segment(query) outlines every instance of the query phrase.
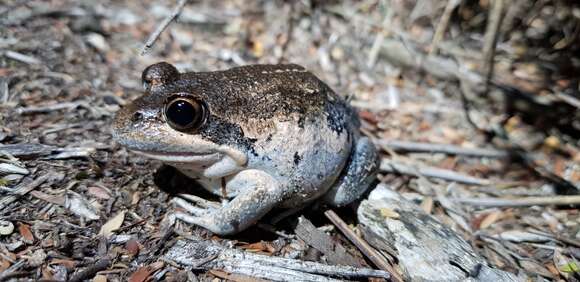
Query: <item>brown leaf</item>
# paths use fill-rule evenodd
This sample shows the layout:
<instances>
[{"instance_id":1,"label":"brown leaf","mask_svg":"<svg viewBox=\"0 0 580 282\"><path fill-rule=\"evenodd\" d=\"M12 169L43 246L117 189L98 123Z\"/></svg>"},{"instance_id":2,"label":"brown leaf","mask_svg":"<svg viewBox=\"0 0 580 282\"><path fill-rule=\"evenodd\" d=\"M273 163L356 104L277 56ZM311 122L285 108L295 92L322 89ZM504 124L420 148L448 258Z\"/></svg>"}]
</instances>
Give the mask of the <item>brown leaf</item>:
<instances>
[{"instance_id":1,"label":"brown leaf","mask_svg":"<svg viewBox=\"0 0 580 282\"><path fill-rule=\"evenodd\" d=\"M128 252L130 254L133 256L135 256L139 253L140 249L140 245L138 241L134 239L130 239L125 245L125 248Z\"/></svg>"},{"instance_id":2,"label":"brown leaf","mask_svg":"<svg viewBox=\"0 0 580 282\"><path fill-rule=\"evenodd\" d=\"M49 268L47 267L43 267L42 270L42 279L45 280L50 281L54 280L53 274Z\"/></svg>"},{"instance_id":3,"label":"brown leaf","mask_svg":"<svg viewBox=\"0 0 580 282\"><path fill-rule=\"evenodd\" d=\"M265 252L271 254L275 253L276 249L268 242L261 241L261 242L254 243L240 246L242 248L248 251L253 252Z\"/></svg>"},{"instance_id":4,"label":"brown leaf","mask_svg":"<svg viewBox=\"0 0 580 282\"><path fill-rule=\"evenodd\" d=\"M156 262L154 263L140 268L131 275L128 280L130 282L143 282L147 281L150 276L156 271L160 269L164 266L164 262Z\"/></svg>"},{"instance_id":5,"label":"brown leaf","mask_svg":"<svg viewBox=\"0 0 580 282\"><path fill-rule=\"evenodd\" d=\"M2 259L0 257L0 273L1 273L7 269L11 266L11 264L8 260Z\"/></svg>"},{"instance_id":6,"label":"brown leaf","mask_svg":"<svg viewBox=\"0 0 580 282\"><path fill-rule=\"evenodd\" d=\"M490 226L497 221L502 218L503 214L503 212L498 210L499 211L494 211L485 216L479 225L479 229L484 229Z\"/></svg>"},{"instance_id":7,"label":"brown leaf","mask_svg":"<svg viewBox=\"0 0 580 282\"><path fill-rule=\"evenodd\" d=\"M30 243L34 242L34 238L33 234L30 229L30 226L26 224L22 223L19 223L18 226L19 232L20 234L23 238L26 243Z\"/></svg>"}]
</instances>

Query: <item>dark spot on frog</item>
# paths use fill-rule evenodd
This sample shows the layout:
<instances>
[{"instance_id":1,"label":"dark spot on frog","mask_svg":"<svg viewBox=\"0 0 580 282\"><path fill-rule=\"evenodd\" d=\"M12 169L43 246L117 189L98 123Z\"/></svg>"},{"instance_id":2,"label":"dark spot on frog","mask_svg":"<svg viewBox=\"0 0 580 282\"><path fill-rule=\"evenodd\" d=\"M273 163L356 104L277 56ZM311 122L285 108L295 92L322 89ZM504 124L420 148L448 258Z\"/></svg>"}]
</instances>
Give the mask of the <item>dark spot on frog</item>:
<instances>
[{"instance_id":1,"label":"dark spot on frog","mask_svg":"<svg viewBox=\"0 0 580 282\"><path fill-rule=\"evenodd\" d=\"M300 116L299 120L298 121L298 127L302 129L304 128L305 120L304 116Z\"/></svg>"},{"instance_id":2,"label":"dark spot on frog","mask_svg":"<svg viewBox=\"0 0 580 282\"><path fill-rule=\"evenodd\" d=\"M267 142L270 142L272 139L272 134L269 134L266 139Z\"/></svg>"},{"instance_id":3,"label":"dark spot on frog","mask_svg":"<svg viewBox=\"0 0 580 282\"><path fill-rule=\"evenodd\" d=\"M295 152L294 157L294 164L297 166L300 162L302 158L301 157L298 152Z\"/></svg>"},{"instance_id":4,"label":"dark spot on frog","mask_svg":"<svg viewBox=\"0 0 580 282\"><path fill-rule=\"evenodd\" d=\"M131 121L134 123L141 121L143 118L143 114L140 112L138 111L134 113L131 117Z\"/></svg>"}]
</instances>

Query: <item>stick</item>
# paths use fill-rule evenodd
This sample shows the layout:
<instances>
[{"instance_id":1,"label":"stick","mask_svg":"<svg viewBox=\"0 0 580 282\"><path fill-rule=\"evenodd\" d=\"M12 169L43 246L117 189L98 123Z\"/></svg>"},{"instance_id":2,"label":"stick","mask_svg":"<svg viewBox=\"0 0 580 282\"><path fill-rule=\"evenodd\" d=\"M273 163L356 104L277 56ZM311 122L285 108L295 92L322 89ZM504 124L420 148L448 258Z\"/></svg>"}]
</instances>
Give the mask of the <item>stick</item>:
<instances>
[{"instance_id":1,"label":"stick","mask_svg":"<svg viewBox=\"0 0 580 282\"><path fill-rule=\"evenodd\" d=\"M178 4L174 9L172 13L164 19L164 20L150 36L142 48L140 55L143 56L153 45L156 41L160 35L169 25L182 11L188 0L179 0Z\"/></svg>"},{"instance_id":2,"label":"stick","mask_svg":"<svg viewBox=\"0 0 580 282\"><path fill-rule=\"evenodd\" d=\"M444 35L449 23L450 18L454 9L461 3L461 0L448 0L447 4L439 22L437 26L435 34L432 41L430 50L429 55L437 54L438 50L438 46Z\"/></svg>"},{"instance_id":3,"label":"stick","mask_svg":"<svg viewBox=\"0 0 580 282\"><path fill-rule=\"evenodd\" d=\"M471 185L480 185L482 186L491 184L489 180L477 178L470 176L461 174L457 172L450 170L442 169L434 167L420 166L413 166L390 160L382 159L380 166L380 170L386 172L396 173L409 175L416 176L421 176L441 179L449 181L454 181L460 183Z\"/></svg>"},{"instance_id":4,"label":"stick","mask_svg":"<svg viewBox=\"0 0 580 282\"><path fill-rule=\"evenodd\" d=\"M560 205L576 205L580 204L580 196L575 195L573 196L560 196L538 197L528 197L508 199L502 198L464 198L454 199L459 203L476 206L485 207L522 207L537 206Z\"/></svg>"},{"instance_id":5,"label":"stick","mask_svg":"<svg viewBox=\"0 0 580 282\"><path fill-rule=\"evenodd\" d=\"M483 72L486 78L485 86L487 91L493 75L494 64L494 60L496 44L498 36L498 32L501 25L504 2L503 0L495 0L491 2L491 9L484 37L484 44L482 52L483 54Z\"/></svg>"},{"instance_id":6,"label":"stick","mask_svg":"<svg viewBox=\"0 0 580 282\"><path fill-rule=\"evenodd\" d=\"M365 241L354 233L338 215L331 210L327 210L324 215L340 230L361 252L379 268L390 273L392 277L392 281L398 282L402 282L403 280L399 273L395 271L393 267L374 249Z\"/></svg>"},{"instance_id":7,"label":"stick","mask_svg":"<svg viewBox=\"0 0 580 282\"><path fill-rule=\"evenodd\" d=\"M410 142L398 140L375 140L374 143L380 146L386 146L398 152L408 152L431 153L442 153L450 155L459 155L475 157L500 158L508 156L508 152L501 150L478 148L467 148L446 144L440 144L416 142Z\"/></svg>"},{"instance_id":8,"label":"stick","mask_svg":"<svg viewBox=\"0 0 580 282\"><path fill-rule=\"evenodd\" d=\"M94 277L97 272L107 269L111 263L111 259L107 257L100 259L85 269L72 276L68 281L73 282L82 281L92 278L90 277Z\"/></svg>"}]
</instances>

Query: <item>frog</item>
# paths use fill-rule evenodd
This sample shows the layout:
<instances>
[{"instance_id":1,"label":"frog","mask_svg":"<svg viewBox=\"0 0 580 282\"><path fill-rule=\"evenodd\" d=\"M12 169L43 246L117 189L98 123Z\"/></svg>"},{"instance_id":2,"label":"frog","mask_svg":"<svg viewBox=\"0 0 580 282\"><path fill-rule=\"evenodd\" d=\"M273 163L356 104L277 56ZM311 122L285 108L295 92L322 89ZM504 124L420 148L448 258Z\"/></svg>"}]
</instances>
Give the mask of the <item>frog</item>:
<instances>
[{"instance_id":1,"label":"frog","mask_svg":"<svg viewBox=\"0 0 580 282\"><path fill-rule=\"evenodd\" d=\"M179 72L175 66L166 62L159 62L145 68L141 76L144 89L144 94L121 108L114 117L112 135L114 140L122 146L137 154L175 168L209 192L219 198L221 202L207 200L192 194L173 198L176 208L172 215L185 223L202 227L218 235L233 235L255 224L273 209L296 209L317 201L332 207L343 207L357 200L375 182L379 159L377 149L369 138L361 134L358 113L347 101L311 72L296 64L263 64L239 66L224 70L201 72Z\"/></svg>"}]
</instances>

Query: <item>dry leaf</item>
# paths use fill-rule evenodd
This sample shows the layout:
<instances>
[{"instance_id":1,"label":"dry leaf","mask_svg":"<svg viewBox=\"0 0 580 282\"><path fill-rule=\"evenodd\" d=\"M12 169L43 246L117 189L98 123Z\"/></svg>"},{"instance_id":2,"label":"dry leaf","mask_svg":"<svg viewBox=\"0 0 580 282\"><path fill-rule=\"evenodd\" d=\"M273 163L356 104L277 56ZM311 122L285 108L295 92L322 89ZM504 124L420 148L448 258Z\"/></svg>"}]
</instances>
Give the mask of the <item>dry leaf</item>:
<instances>
[{"instance_id":1,"label":"dry leaf","mask_svg":"<svg viewBox=\"0 0 580 282\"><path fill-rule=\"evenodd\" d=\"M42 270L42 280L51 281L55 280L53 274L49 268L45 267L43 267Z\"/></svg>"},{"instance_id":2,"label":"dry leaf","mask_svg":"<svg viewBox=\"0 0 580 282\"><path fill-rule=\"evenodd\" d=\"M273 245L267 242L262 241L260 242L254 243L246 245L241 246L241 248L248 250L246 251L255 252L264 252L272 254L277 251L276 250Z\"/></svg>"},{"instance_id":3,"label":"dry leaf","mask_svg":"<svg viewBox=\"0 0 580 282\"><path fill-rule=\"evenodd\" d=\"M131 275L128 280L130 282L142 282L147 281L148 278L155 272L160 269L164 266L164 262L156 262L154 263L140 268Z\"/></svg>"},{"instance_id":4,"label":"dry leaf","mask_svg":"<svg viewBox=\"0 0 580 282\"><path fill-rule=\"evenodd\" d=\"M107 190L103 188L96 186L93 186L89 187L87 192L88 194L100 199L105 200L107 200L111 198L111 196Z\"/></svg>"},{"instance_id":5,"label":"dry leaf","mask_svg":"<svg viewBox=\"0 0 580 282\"><path fill-rule=\"evenodd\" d=\"M20 234L23 238L26 243L31 243L34 241L34 237L32 231L31 233L30 226L28 225L23 223L19 223L18 226L19 232Z\"/></svg>"},{"instance_id":6,"label":"dry leaf","mask_svg":"<svg viewBox=\"0 0 580 282\"><path fill-rule=\"evenodd\" d=\"M128 252L130 254L133 256L135 256L139 253L140 249L140 245L138 241L134 239L130 239L125 245L125 248Z\"/></svg>"},{"instance_id":7,"label":"dry leaf","mask_svg":"<svg viewBox=\"0 0 580 282\"><path fill-rule=\"evenodd\" d=\"M101 235L108 238L109 237L113 234L113 232L121 227L124 221L126 211L124 210L120 212L115 216L107 221L101 228L99 235Z\"/></svg>"},{"instance_id":8,"label":"dry leaf","mask_svg":"<svg viewBox=\"0 0 580 282\"><path fill-rule=\"evenodd\" d=\"M11 264L8 260L2 259L0 259L0 273L1 273L7 269L11 266Z\"/></svg>"},{"instance_id":9,"label":"dry leaf","mask_svg":"<svg viewBox=\"0 0 580 282\"><path fill-rule=\"evenodd\" d=\"M494 211L485 216L483 220L482 220L480 224L479 229L484 229L490 226L501 218L503 214L503 212L498 210L499 211Z\"/></svg>"},{"instance_id":10,"label":"dry leaf","mask_svg":"<svg viewBox=\"0 0 580 282\"><path fill-rule=\"evenodd\" d=\"M433 205L434 207L434 202L432 197L425 197L421 203L420 207L425 213L430 214L432 213Z\"/></svg>"}]
</instances>

